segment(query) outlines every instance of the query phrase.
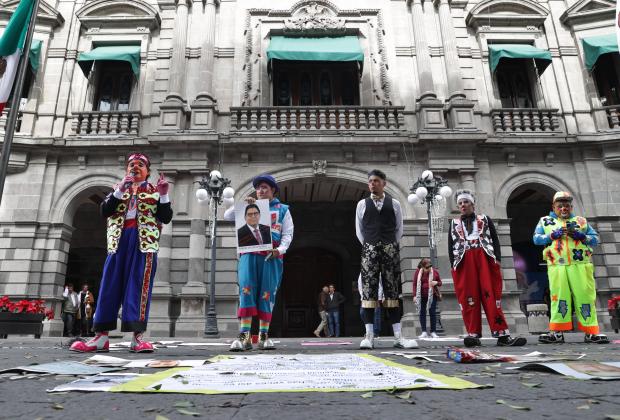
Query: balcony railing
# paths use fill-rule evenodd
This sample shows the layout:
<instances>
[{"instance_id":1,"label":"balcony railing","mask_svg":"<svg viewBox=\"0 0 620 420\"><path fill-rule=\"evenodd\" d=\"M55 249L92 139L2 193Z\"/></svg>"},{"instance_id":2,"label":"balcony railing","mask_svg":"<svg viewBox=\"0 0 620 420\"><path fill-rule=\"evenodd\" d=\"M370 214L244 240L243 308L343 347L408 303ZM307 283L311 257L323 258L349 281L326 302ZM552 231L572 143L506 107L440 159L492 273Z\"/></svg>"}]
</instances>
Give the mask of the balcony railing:
<instances>
[{"instance_id":1,"label":"balcony railing","mask_svg":"<svg viewBox=\"0 0 620 420\"><path fill-rule=\"evenodd\" d=\"M404 107L393 107L332 106L328 107L310 106L307 107L231 107L231 130L241 132L256 132L288 130L302 131L307 130L365 130L374 131L405 130Z\"/></svg>"},{"instance_id":2,"label":"balcony railing","mask_svg":"<svg viewBox=\"0 0 620 420\"><path fill-rule=\"evenodd\" d=\"M614 129L620 129L620 105L613 105L609 106L605 106L600 109L605 111L607 117L608 125L609 123L609 128Z\"/></svg>"},{"instance_id":3,"label":"balcony railing","mask_svg":"<svg viewBox=\"0 0 620 420\"><path fill-rule=\"evenodd\" d=\"M491 115L495 133L516 133L539 132L558 132L560 129L560 123L557 109L518 108L503 108L491 110Z\"/></svg>"},{"instance_id":4,"label":"balcony railing","mask_svg":"<svg viewBox=\"0 0 620 420\"><path fill-rule=\"evenodd\" d=\"M73 134L82 136L87 135L120 135L137 136L139 131L140 121L140 114L136 111L119 111L113 112L92 111L74 113L72 124Z\"/></svg>"}]
</instances>

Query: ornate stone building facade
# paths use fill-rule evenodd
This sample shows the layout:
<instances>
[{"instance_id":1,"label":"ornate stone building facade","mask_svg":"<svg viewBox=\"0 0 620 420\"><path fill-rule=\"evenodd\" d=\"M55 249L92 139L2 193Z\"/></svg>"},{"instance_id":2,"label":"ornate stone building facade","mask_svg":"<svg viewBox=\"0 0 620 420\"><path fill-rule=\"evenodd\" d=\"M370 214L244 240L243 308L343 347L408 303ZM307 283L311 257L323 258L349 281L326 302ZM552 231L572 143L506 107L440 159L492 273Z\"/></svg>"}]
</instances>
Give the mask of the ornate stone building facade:
<instances>
[{"instance_id":1,"label":"ornate stone building facade","mask_svg":"<svg viewBox=\"0 0 620 420\"><path fill-rule=\"evenodd\" d=\"M163 171L172 183L174 221L164 227L150 321L151 335L197 336L203 333L209 261L207 211L195 199L196 182L209 169L217 168L231 179L238 200L251 192L251 178L262 171L274 174L281 184L281 199L290 204L296 227L294 242L285 260L285 271L272 326L275 336L309 335L317 319L315 299L321 285L334 282L347 298L344 309L344 334L361 334L357 285L360 247L354 235L354 203L364 196L367 170L380 167L389 177L388 191L403 204L405 220L402 257L406 320L414 326L411 278L420 256L428 255L426 209L406 203L411 184L426 167L448 179L453 189L465 187L477 192L477 207L495 219L502 242L506 310L512 330L527 331L522 305L543 300L546 278L539 253L530 240L537 218L548 212L553 191L568 190L576 196L576 211L586 216L602 235L595 257L601 319L608 326L604 302L620 285L620 60L617 50L597 55L596 45L614 38L614 0L131 0L41 0L35 36L40 42L39 65L22 93L22 106L0 216L0 295L44 298L59 310L63 284L89 282L96 291L105 255L104 223L98 218L97 205L121 176L127 153L138 150L152 155L154 176ZM233 226L219 221L216 299L220 331L227 336L236 332L236 252ZM443 328L454 334L463 328L452 290L445 236L439 246L439 269L444 279ZM0 1L0 18L5 23L18 0ZM49 334L59 335L62 325L57 319L47 326ZM445 217L458 214L452 201Z\"/></svg>"}]
</instances>

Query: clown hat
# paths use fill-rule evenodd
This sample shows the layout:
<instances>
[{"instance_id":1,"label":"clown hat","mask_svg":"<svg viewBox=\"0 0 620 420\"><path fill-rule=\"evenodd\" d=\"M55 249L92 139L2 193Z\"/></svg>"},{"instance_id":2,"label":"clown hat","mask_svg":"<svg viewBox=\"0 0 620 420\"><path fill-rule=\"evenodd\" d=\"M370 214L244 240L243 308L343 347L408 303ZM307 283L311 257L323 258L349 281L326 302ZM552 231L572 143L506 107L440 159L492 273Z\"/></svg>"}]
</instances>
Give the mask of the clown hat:
<instances>
[{"instance_id":1,"label":"clown hat","mask_svg":"<svg viewBox=\"0 0 620 420\"><path fill-rule=\"evenodd\" d=\"M559 191L554 194L553 199L553 204L557 201L566 201L571 202L573 201L573 197L571 193L569 192L563 191Z\"/></svg>"},{"instance_id":2,"label":"clown hat","mask_svg":"<svg viewBox=\"0 0 620 420\"><path fill-rule=\"evenodd\" d=\"M277 183L275 179L272 175L268 174L262 174L255 177L252 182L254 188L257 188L260 183L266 183L273 188L274 188L276 193L280 190Z\"/></svg>"}]
</instances>

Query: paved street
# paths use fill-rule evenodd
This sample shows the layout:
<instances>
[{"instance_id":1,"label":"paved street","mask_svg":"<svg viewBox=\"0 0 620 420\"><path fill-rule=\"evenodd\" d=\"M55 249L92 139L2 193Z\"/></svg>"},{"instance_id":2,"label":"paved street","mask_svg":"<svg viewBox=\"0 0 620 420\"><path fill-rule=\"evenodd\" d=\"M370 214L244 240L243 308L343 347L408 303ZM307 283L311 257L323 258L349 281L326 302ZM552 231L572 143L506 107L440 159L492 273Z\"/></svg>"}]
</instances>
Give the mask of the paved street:
<instances>
[{"instance_id":1,"label":"paved street","mask_svg":"<svg viewBox=\"0 0 620 420\"><path fill-rule=\"evenodd\" d=\"M372 398L362 398L360 392L322 393L259 393L243 395L211 395L88 393L73 393L50 394L45 390L72 381L72 377L47 376L31 379L10 379L8 374L0 378L0 419L36 418L107 419L155 419L158 415L171 419L189 417L180 413L175 403L190 401L193 405L189 411L200 413L200 418L219 419L315 419L319 418L392 419L461 419L469 417L485 419L579 418L602 419L620 415L620 381L583 381L570 379L553 373L510 371L505 369L507 363L455 364L442 364L411 360L398 356L381 355L381 351L390 351L391 341L380 341L378 347L370 353L401 363L428 369L435 373L461 377L479 384L493 384L492 388L456 391L434 390L414 390L409 401L384 392L374 392ZM39 339L10 337L0 342L0 368L62 360L81 361L91 356L69 352L64 346L68 339L52 338ZM525 354L536 350L548 352L584 352L588 361L620 361L620 344L585 345L580 334L567 335L569 342L563 345L543 346L535 343L522 348L499 348L487 345L484 350L498 353ZM306 353L357 352L358 339L341 338L354 344L346 346L314 347L300 346L302 339L283 339L276 352L289 354ZM227 352L226 347L179 347L160 349L153 357L162 359L203 358ZM425 341L420 347L432 354L444 353L447 343L437 346ZM146 358L123 350L107 353L112 356L131 359ZM187 339L192 342L228 341ZM619 335L611 335L612 340L620 339ZM155 369L141 369L147 374Z\"/></svg>"}]
</instances>

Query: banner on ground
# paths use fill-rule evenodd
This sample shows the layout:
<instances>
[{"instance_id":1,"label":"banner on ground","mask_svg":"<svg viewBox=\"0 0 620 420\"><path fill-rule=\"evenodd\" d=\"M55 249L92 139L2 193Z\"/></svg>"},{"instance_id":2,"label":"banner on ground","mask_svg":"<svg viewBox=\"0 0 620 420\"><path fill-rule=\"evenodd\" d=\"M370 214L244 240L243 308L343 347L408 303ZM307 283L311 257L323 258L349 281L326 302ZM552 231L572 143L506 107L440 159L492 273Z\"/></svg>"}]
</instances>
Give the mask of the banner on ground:
<instances>
[{"instance_id":1,"label":"banner on ground","mask_svg":"<svg viewBox=\"0 0 620 420\"><path fill-rule=\"evenodd\" d=\"M435 374L430 371L397 363L367 354L342 354L255 355L247 356L219 356L206 365L192 368L177 368L142 377L111 388L111 392L162 392L177 393L222 394L268 392L334 392L428 388L445 389L460 389L479 388L477 384L458 378Z\"/></svg>"}]
</instances>

